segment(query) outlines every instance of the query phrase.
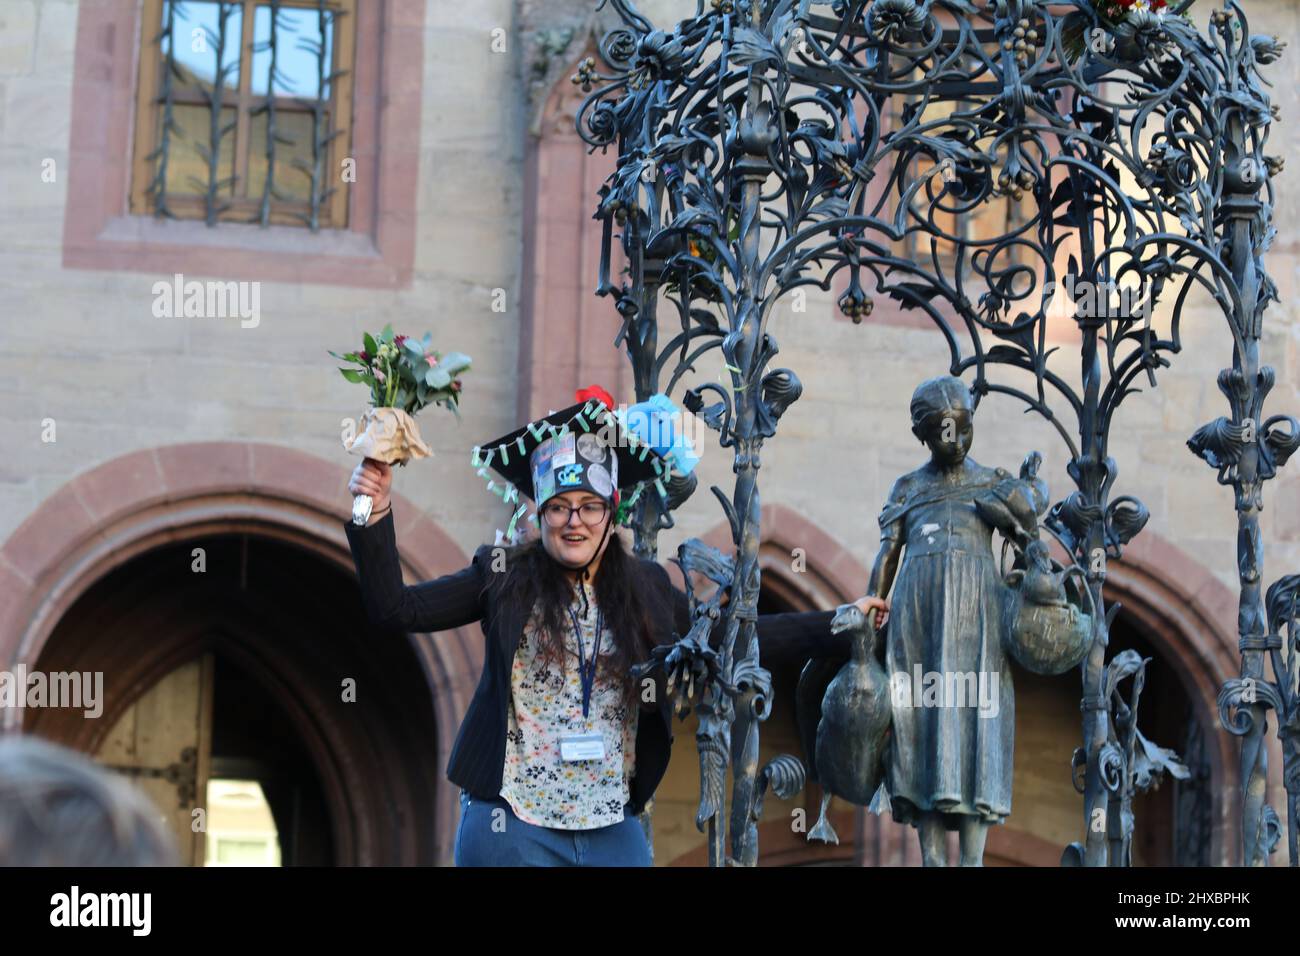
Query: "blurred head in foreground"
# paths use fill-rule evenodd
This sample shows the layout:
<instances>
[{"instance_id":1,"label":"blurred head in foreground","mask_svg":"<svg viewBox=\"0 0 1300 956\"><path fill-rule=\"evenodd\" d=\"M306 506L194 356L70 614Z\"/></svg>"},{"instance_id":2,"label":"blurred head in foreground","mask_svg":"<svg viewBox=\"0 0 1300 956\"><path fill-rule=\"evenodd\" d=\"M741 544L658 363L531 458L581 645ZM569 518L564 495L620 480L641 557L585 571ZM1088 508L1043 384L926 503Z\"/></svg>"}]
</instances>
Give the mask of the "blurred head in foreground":
<instances>
[{"instance_id":1,"label":"blurred head in foreground","mask_svg":"<svg viewBox=\"0 0 1300 956\"><path fill-rule=\"evenodd\" d=\"M180 864L170 836L151 801L121 778L76 751L29 736L0 736L0 866L174 866Z\"/></svg>"}]
</instances>

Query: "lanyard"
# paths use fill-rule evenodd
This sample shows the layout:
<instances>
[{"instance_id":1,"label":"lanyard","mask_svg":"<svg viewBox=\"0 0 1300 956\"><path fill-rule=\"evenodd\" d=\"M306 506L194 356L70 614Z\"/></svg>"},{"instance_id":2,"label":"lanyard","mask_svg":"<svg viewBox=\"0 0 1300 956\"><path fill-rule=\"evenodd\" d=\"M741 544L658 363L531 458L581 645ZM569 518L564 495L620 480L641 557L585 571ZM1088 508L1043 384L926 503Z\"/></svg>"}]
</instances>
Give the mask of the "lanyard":
<instances>
[{"instance_id":1,"label":"lanyard","mask_svg":"<svg viewBox=\"0 0 1300 956\"><path fill-rule=\"evenodd\" d=\"M579 650L579 671L582 690L583 719L588 718L589 704L596 673L600 643L603 632L603 610L598 609L596 634L590 670L588 670L585 655L585 646L580 625L575 610L570 606L568 610L572 621Z\"/></svg>"}]
</instances>

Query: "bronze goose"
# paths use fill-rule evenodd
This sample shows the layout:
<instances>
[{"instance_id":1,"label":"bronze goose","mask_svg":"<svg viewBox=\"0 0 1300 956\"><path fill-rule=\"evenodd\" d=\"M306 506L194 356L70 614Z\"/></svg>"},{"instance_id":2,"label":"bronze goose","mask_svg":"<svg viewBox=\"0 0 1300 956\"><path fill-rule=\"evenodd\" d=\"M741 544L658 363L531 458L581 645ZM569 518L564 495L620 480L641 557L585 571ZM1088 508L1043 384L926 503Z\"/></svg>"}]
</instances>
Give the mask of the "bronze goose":
<instances>
[{"instance_id":1,"label":"bronze goose","mask_svg":"<svg viewBox=\"0 0 1300 956\"><path fill-rule=\"evenodd\" d=\"M817 727L815 747L815 769L824 790L818 820L807 837L838 844L838 838L826 814L832 795L862 806L870 804L883 778L884 756L892 729L892 714L888 678L875 653L876 629L855 604L839 606L830 626L833 633L851 630L852 646L851 656L828 686L821 702L821 717Z\"/></svg>"}]
</instances>

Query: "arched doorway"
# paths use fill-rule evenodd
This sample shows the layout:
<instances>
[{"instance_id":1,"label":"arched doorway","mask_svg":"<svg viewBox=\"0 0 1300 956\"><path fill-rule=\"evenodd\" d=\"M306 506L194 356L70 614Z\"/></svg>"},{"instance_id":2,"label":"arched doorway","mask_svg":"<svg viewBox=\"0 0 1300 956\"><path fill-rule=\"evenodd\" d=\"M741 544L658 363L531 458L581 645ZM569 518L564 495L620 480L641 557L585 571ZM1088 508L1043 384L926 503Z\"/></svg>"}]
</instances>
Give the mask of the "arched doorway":
<instances>
[{"instance_id":1,"label":"arched doorway","mask_svg":"<svg viewBox=\"0 0 1300 956\"><path fill-rule=\"evenodd\" d=\"M1123 561L1110 564L1106 598L1121 605L1108 657L1128 647L1150 658L1138 724L1151 741L1176 751L1192 771L1188 781L1169 780L1134 804L1138 827L1134 848L1135 864L1140 854L1149 864L1232 866L1240 853L1238 739L1224 731L1218 722L1217 695L1224 681L1238 674L1236 622L1238 596L1191 557L1148 530L1129 544ZM1269 742L1271 761L1281 762L1275 737ZM1154 824L1143 837L1143 818Z\"/></svg>"},{"instance_id":2,"label":"arched doorway","mask_svg":"<svg viewBox=\"0 0 1300 956\"><path fill-rule=\"evenodd\" d=\"M129 774L157 778L153 771L186 764L181 751L195 749L194 768L167 786L181 810L186 798L215 818L220 811L208 799L221 781L254 781L266 798L282 860L290 865L433 860L432 814L415 810L433 805L438 770L427 756L437 750L437 733L430 691L409 643L392 634L383 639L366 624L355 584L346 573L291 545L247 533L196 537L155 548L112 570L87 590L59 620L34 667L43 672L103 672L105 704L101 719L87 719L78 710L27 710L24 730L88 752ZM369 818L384 805L402 809L374 831L349 821ZM149 712L116 736L113 730L141 705ZM140 757L139 767L122 758ZM177 679L194 668L194 678Z\"/></svg>"},{"instance_id":3,"label":"arched doorway","mask_svg":"<svg viewBox=\"0 0 1300 956\"><path fill-rule=\"evenodd\" d=\"M1148 528L1130 543L1123 559L1107 565L1106 602L1121 606L1112 625L1107 661L1128 648L1149 659L1137 724L1149 741L1177 752L1193 774L1182 783L1166 776L1157 787L1134 798L1134 866L1230 865L1236 843L1233 797L1237 788L1235 740L1218 726L1216 696L1222 681L1236 672L1235 637L1230 631L1237 598L1205 568ZM1013 807L1007 824L990 830L985 865L1057 865L1065 844L1082 839L1081 799L1070 780L1070 757L1080 744L1079 672L1047 678L1013 667L1017 710Z\"/></svg>"},{"instance_id":4,"label":"arched doorway","mask_svg":"<svg viewBox=\"0 0 1300 956\"><path fill-rule=\"evenodd\" d=\"M765 801L764 816L771 824L760 833L760 866L860 866L863 847L868 839L866 831L873 825L861 809L835 800L829 809L831 824L835 829L840 843L829 845L808 841L806 833L817 821L823 791L820 785L811 781L791 801L780 802L771 794ZM764 665L771 672L773 704L770 716L761 729L761 763L782 752L795 755L808 767L808 750L797 715L796 690L804 664L794 661L769 662ZM760 547L761 586L758 607L759 615L818 610L803 588L798 587L799 576L808 572L807 559L773 538L766 538ZM831 607L849 598L836 594ZM800 827L791 826L795 813L800 817Z\"/></svg>"},{"instance_id":5,"label":"arched doorway","mask_svg":"<svg viewBox=\"0 0 1300 956\"><path fill-rule=\"evenodd\" d=\"M757 559L761 570L759 614L830 609L862 595L868 570L832 537L792 509L780 504L764 504L761 513L762 538ZM767 794L759 827L760 866L864 865L868 848L887 846L886 853L905 853L901 840L889 839L900 827L840 801L833 802L829 816L840 840L838 846L807 841L806 832L816 821L821 799L821 788L812 782L787 802ZM670 865L706 866L708 851L693 824L699 781L694 739L695 718L674 726L677 739L667 775L655 799L656 854ZM763 660L772 677L773 707L760 733L760 766L779 754L791 754L806 762L795 711L795 692L802 666L800 662ZM721 523L700 537L704 542L727 553L733 548L728 527ZM680 580L679 571L670 572L676 585Z\"/></svg>"},{"instance_id":6,"label":"arched doorway","mask_svg":"<svg viewBox=\"0 0 1300 956\"><path fill-rule=\"evenodd\" d=\"M464 628L430 637L380 632L366 625L341 524L347 507L346 468L270 444L210 443L139 451L85 473L57 492L6 541L0 553L0 657L5 667L103 674L103 711L97 719L57 709L6 712L5 732L34 732L94 754L142 780L157 770L194 780L196 802L204 781L254 784L286 862L356 864L447 863L457 814L454 788L442 776L447 752L481 666L481 641ZM461 569L467 562L457 546L411 503L394 496L404 516L398 533L407 580L424 580ZM154 708L143 722L159 752L123 757L132 747L111 738L135 706ZM193 728L158 734L160 699L182 697L163 708ZM250 788L226 787L222 798L244 799ZM199 752L190 765L183 756L187 744Z\"/></svg>"},{"instance_id":7,"label":"arched doorway","mask_svg":"<svg viewBox=\"0 0 1300 956\"><path fill-rule=\"evenodd\" d=\"M1216 787L1204 748L1206 724L1214 715L1196 706L1170 660L1132 613L1123 608L1113 621L1107 659L1129 648L1149 659L1137 722L1146 739L1174 750L1192 767L1193 777L1185 785L1166 776L1158 786L1134 797L1133 866L1208 865L1211 835L1208 816ZM1081 799L1070 778L1071 756L1080 744L1079 678L1077 670L1061 676L1037 675L1011 664L1016 700L1015 754L1012 813L1005 824L990 831L984 864L1057 866L1065 846L1082 838Z\"/></svg>"}]
</instances>

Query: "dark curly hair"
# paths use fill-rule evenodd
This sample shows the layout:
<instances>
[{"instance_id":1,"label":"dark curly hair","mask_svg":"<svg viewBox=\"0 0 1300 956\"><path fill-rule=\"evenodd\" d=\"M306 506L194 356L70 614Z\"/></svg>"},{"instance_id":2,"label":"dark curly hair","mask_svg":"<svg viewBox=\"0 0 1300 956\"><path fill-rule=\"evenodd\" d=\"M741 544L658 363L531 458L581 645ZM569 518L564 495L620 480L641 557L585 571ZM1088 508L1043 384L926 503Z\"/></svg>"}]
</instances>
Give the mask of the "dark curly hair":
<instances>
[{"instance_id":1,"label":"dark curly hair","mask_svg":"<svg viewBox=\"0 0 1300 956\"><path fill-rule=\"evenodd\" d=\"M629 708L637 706L637 688L629 673L633 664L648 660L653 641L651 619L638 576L637 559L627 548L621 535L611 530L593 582L596 605L603 611L606 626L614 638L613 653L599 655L600 676L607 681L612 673L624 685L624 701ZM504 549L505 572L492 575L488 585L493 600L511 600L525 614L530 608L540 620L538 639L540 657L545 667L557 667L562 674L568 663L564 650L565 637L572 627L567 608L578 593L578 586L566 574L566 569L547 552L540 537Z\"/></svg>"}]
</instances>

